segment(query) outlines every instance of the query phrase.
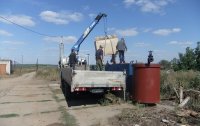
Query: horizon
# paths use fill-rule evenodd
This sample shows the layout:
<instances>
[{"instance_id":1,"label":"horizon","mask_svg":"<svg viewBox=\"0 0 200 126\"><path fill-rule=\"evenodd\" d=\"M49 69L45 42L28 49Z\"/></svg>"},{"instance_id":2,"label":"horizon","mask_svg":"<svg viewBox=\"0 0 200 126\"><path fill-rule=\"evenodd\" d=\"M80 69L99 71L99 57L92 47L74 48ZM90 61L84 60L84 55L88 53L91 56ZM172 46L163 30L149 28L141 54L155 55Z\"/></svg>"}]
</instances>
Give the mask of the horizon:
<instances>
[{"instance_id":1,"label":"horizon","mask_svg":"<svg viewBox=\"0 0 200 126\"><path fill-rule=\"evenodd\" d=\"M174 58L178 58L178 53L184 53L186 47L195 48L196 44L199 40L200 18L199 11L200 0L194 0L190 1L184 0L125 0L91 1L93 0L85 1L78 0L76 1L69 0L65 1L57 1L53 0L49 1L31 0L24 0L20 1L16 0L2 0L0 7L0 58L8 59L23 63L24 64L35 64L38 58L40 64L50 64L54 65L58 64L59 56L59 43L63 41L65 49L64 51L65 56L68 56L73 45L79 38L94 19L100 12L107 14L107 20L101 20L88 36L82 44L81 43L79 54L90 54L90 64L95 64L95 50L94 41L96 37L104 35L106 30L109 35L117 35L119 39L124 36L128 50L125 54L125 59L128 64L131 60L146 63L148 55L148 51L152 50L155 61L153 63L157 63L161 60L166 60L170 61ZM111 56L106 56L104 60L104 64L111 59ZM119 62L118 55L116 58L118 64ZM62 35L64 39L60 39Z\"/></svg>"}]
</instances>

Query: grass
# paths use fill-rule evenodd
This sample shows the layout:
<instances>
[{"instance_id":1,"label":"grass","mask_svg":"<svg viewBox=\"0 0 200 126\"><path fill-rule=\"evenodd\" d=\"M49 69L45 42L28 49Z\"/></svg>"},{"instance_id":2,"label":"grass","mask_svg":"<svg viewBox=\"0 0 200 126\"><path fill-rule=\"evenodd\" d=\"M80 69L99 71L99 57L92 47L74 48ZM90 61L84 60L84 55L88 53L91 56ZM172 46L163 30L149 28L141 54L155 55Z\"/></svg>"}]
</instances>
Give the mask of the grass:
<instances>
[{"instance_id":1,"label":"grass","mask_svg":"<svg viewBox=\"0 0 200 126\"><path fill-rule=\"evenodd\" d=\"M5 115L0 115L0 118L5 118L18 117L20 115L16 114L3 114Z\"/></svg>"},{"instance_id":2,"label":"grass","mask_svg":"<svg viewBox=\"0 0 200 126\"><path fill-rule=\"evenodd\" d=\"M66 126L78 126L76 122L76 121L75 117L71 115L66 111L65 107L60 105L58 111L61 111L62 115L62 117L61 118ZM56 100L55 101L59 103L59 102L63 101L63 99L59 99L59 97L55 95L61 92L56 89L54 90L49 86L48 86L52 93L52 97Z\"/></svg>"},{"instance_id":3,"label":"grass","mask_svg":"<svg viewBox=\"0 0 200 126\"><path fill-rule=\"evenodd\" d=\"M189 71L178 71L176 72L172 71L168 72L164 71L161 72L161 83L160 81L161 85L161 95L165 97L166 95L166 97L170 97L175 95L174 89L172 88L174 88L178 89L181 85L183 88L184 89L189 89L194 88L192 89L198 90L198 86L200 90L200 83L198 83L198 79L197 78L200 74L199 72L196 72L191 70Z\"/></svg>"},{"instance_id":4,"label":"grass","mask_svg":"<svg viewBox=\"0 0 200 126\"><path fill-rule=\"evenodd\" d=\"M40 68L36 73L36 77L38 78L47 80L52 81L59 81L60 79L59 75L59 71L58 68L54 67L49 67L47 68Z\"/></svg>"},{"instance_id":5,"label":"grass","mask_svg":"<svg viewBox=\"0 0 200 126\"><path fill-rule=\"evenodd\" d=\"M32 113L28 113L26 114L22 115L24 116L28 116L34 114Z\"/></svg>"},{"instance_id":6,"label":"grass","mask_svg":"<svg viewBox=\"0 0 200 126\"><path fill-rule=\"evenodd\" d=\"M160 87L161 95L162 98L168 98L176 96L174 89L175 88L179 93L179 87L182 86L184 90L188 90L191 89L195 90L200 91L200 72L196 71L188 70L190 71L175 71L177 72L172 71L168 72L164 71L161 72L161 83ZM185 94L185 96L191 96L191 100L190 101L188 105L188 108L195 110L200 112L200 97L196 97L192 96L193 94L189 93L191 94Z\"/></svg>"},{"instance_id":7,"label":"grass","mask_svg":"<svg viewBox=\"0 0 200 126\"><path fill-rule=\"evenodd\" d=\"M64 106L60 106L59 109L62 113L62 119L64 122L66 126L78 126L76 122L76 118L75 120L74 116L70 115L66 110Z\"/></svg>"},{"instance_id":8,"label":"grass","mask_svg":"<svg viewBox=\"0 0 200 126\"><path fill-rule=\"evenodd\" d=\"M48 102L53 100L40 100L38 101L29 101L17 102L4 102L0 103L1 104L5 104L18 103L23 103L36 102Z\"/></svg>"},{"instance_id":9,"label":"grass","mask_svg":"<svg viewBox=\"0 0 200 126\"><path fill-rule=\"evenodd\" d=\"M40 112L42 114L46 114L54 112L59 112L59 110L54 110L50 111L46 111Z\"/></svg>"}]
</instances>

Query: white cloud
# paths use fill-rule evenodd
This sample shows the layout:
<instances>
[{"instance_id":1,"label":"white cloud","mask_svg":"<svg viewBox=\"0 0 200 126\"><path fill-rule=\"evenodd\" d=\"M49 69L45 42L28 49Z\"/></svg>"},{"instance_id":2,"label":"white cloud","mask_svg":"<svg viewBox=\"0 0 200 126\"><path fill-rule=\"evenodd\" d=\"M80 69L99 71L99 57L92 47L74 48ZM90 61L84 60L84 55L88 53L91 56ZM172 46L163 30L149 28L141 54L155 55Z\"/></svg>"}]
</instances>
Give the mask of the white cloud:
<instances>
[{"instance_id":1,"label":"white cloud","mask_svg":"<svg viewBox=\"0 0 200 126\"><path fill-rule=\"evenodd\" d=\"M41 19L47 22L49 22L57 24L68 24L70 22L74 22L72 21L76 22L80 21L83 17L84 16L80 13L76 12L71 13L67 12L58 12L50 11L46 10L48 11L44 11L40 13L40 15Z\"/></svg>"},{"instance_id":2,"label":"white cloud","mask_svg":"<svg viewBox=\"0 0 200 126\"><path fill-rule=\"evenodd\" d=\"M77 38L73 36L63 36L63 38L59 37L45 37L44 39L45 41L54 42L60 43L62 40L64 44L65 43L73 43L77 41Z\"/></svg>"},{"instance_id":3,"label":"white cloud","mask_svg":"<svg viewBox=\"0 0 200 126\"><path fill-rule=\"evenodd\" d=\"M176 45L186 47L192 45L193 43L189 41L182 42L180 41L171 41L167 44L172 45Z\"/></svg>"},{"instance_id":4,"label":"white cloud","mask_svg":"<svg viewBox=\"0 0 200 126\"><path fill-rule=\"evenodd\" d=\"M156 0L124 0L123 2L127 8L128 7L135 5L139 7L141 11L146 12L150 12L157 13L162 11L162 9L170 3L171 3L175 0L158 0L160 1Z\"/></svg>"},{"instance_id":5,"label":"white cloud","mask_svg":"<svg viewBox=\"0 0 200 126\"><path fill-rule=\"evenodd\" d=\"M3 41L2 44L17 45L24 45L25 43L26 42L16 41Z\"/></svg>"},{"instance_id":6,"label":"white cloud","mask_svg":"<svg viewBox=\"0 0 200 126\"><path fill-rule=\"evenodd\" d=\"M169 35L173 33L177 33L181 31L181 29L179 28L175 28L171 29L159 29L152 32L154 34L158 35L165 36Z\"/></svg>"},{"instance_id":7,"label":"white cloud","mask_svg":"<svg viewBox=\"0 0 200 126\"><path fill-rule=\"evenodd\" d=\"M134 4L135 4L136 0L124 0L123 3L128 7Z\"/></svg>"},{"instance_id":8,"label":"white cloud","mask_svg":"<svg viewBox=\"0 0 200 126\"><path fill-rule=\"evenodd\" d=\"M1 30L0 28L0 35L3 36L13 36L13 34L8 32L4 30Z\"/></svg>"},{"instance_id":9,"label":"white cloud","mask_svg":"<svg viewBox=\"0 0 200 126\"><path fill-rule=\"evenodd\" d=\"M121 36L125 36L123 37L128 36L134 36L138 35L138 30L137 32L136 28L132 28L128 29L119 29L115 30L116 34L120 35Z\"/></svg>"},{"instance_id":10,"label":"white cloud","mask_svg":"<svg viewBox=\"0 0 200 126\"><path fill-rule=\"evenodd\" d=\"M146 33L151 31L153 29L149 28L147 28L142 31Z\"/></svg>"},{"instance_id":11,"label":"white cloud","mask_svg":"<svg viewBox=\"0 0 200 126\"><path fill-rule=\"evenodd\" d=\"M89 17L92 19L94 19L97 14L91 13L90 12Z\"/></svg>"},{"instance_id":12,"label":"white cloud","mask_svg":"<svg viewBox=\"0 0 200 126\"><path fill-rule=\"evenodd\" d=\"M26 15L0 15L1 16L8 20L4 20L4 19L0 18L0 21L8 24L12 24L9 22L10 21L23 26L29 26L29 27L35 26L35 22L32 20L32 17L29 16L26 16ZM6 21L9 20L9 21Z\"/></svg>"},{"instance_id":13,"label":"white cloud","mask_svg":"<svg viewBox=\"0 0 200 126\"><path fill-rule=\"evenodd\" d=\"M140 47L145 47L150 46L150 44L142 42L137 42L139 43L135 43L135 46Z\"/></svg>"},{"instance_id":14,"label":"white cloud","mask_svg":"<svg viewBox=\"0 0 200 126\"><path fill-rule=\"evenodd\" d=\"M109 31L113 31L117 29L113 27L112 27L108 27L107 30Z\"/></svg>"}]
</instances>

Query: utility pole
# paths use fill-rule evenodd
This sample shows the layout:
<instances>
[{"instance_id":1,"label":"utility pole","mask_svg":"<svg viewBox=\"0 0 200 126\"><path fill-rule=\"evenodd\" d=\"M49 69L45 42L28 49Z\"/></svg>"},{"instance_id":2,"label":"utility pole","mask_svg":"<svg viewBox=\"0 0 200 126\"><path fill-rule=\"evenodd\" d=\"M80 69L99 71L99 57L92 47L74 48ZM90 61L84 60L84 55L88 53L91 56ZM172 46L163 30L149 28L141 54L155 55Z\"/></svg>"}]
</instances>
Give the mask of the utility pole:
<instances>
[{"instance_id":1,"label":"utility pole","mask_svg":"<svg viewBox=\"0 0 200 126\"><path fill-rule=\"evenodd\" d=\"M87 54L88 58L88 67L90 70L90 54Z\"/></svg>"},{"instance_id":2,"label":"utility pole","mask_svg":"<svg viewBox=\"0 0 200 126\"><path fill-rule=\"evenodd\" d=\"M21 55L21 65L20 74L22 74L23 62L23 55Z\"/></svg>"},{"instance_id":3,"label":"utility pole","mask_svg":"<svg viewBox=\"0 0 200 126\"><path fill-rule=\"evenodd\" d=\"M37 57L36 66L36 73L38 70L38 59Z\"/></svg>"}]
</instances>

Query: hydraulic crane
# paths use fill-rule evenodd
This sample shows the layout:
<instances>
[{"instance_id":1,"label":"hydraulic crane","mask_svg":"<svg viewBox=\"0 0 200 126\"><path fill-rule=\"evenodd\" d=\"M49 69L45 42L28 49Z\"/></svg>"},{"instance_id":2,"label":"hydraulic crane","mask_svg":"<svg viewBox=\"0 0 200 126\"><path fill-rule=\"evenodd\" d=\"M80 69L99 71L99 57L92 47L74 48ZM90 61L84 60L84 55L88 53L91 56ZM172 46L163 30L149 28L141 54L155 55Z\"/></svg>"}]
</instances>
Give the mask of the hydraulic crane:
<instances>
[{"instance_id":1,"label":"hydraulic crane","mask_svg":"<svg viewBox=\"0 0 200 126\"><path fill-rule=\"evenodd\" d=\"M72 46L71 51L73 48L76 53L77 54L78 54L80 46L82 43L94 28L103 17L107 17L108 16L104 13L99 13L95 18L93 22L91 23L89 27L86 28L86 29L76 43ZM68 57L64 57L64 44L62 43L58 46L60 46L60 56L59 65L60 67L63 66L67 65L69 61L69 58ZM80 60L81 63L82 61L83 60L78 58L80 57L77 57L78 61Z\"/></svg>"},{"instance_id":2,"label":"hydraulic crane","mask_svg":"<svg viewBox=\"0 0 200 126\"><path fill-rule=\"evenodd\" d=\"M77 54L78 54L80 46L85 39L90 33L93 29L98 23L102 18L102 17L106 17L108 16L104 13L99 13L94 20L90 25L88 28L87 26L87 28L78 40L73 46L72 49L75 49L73 50L77 52Z\"/></svg>"}]
</instances>

